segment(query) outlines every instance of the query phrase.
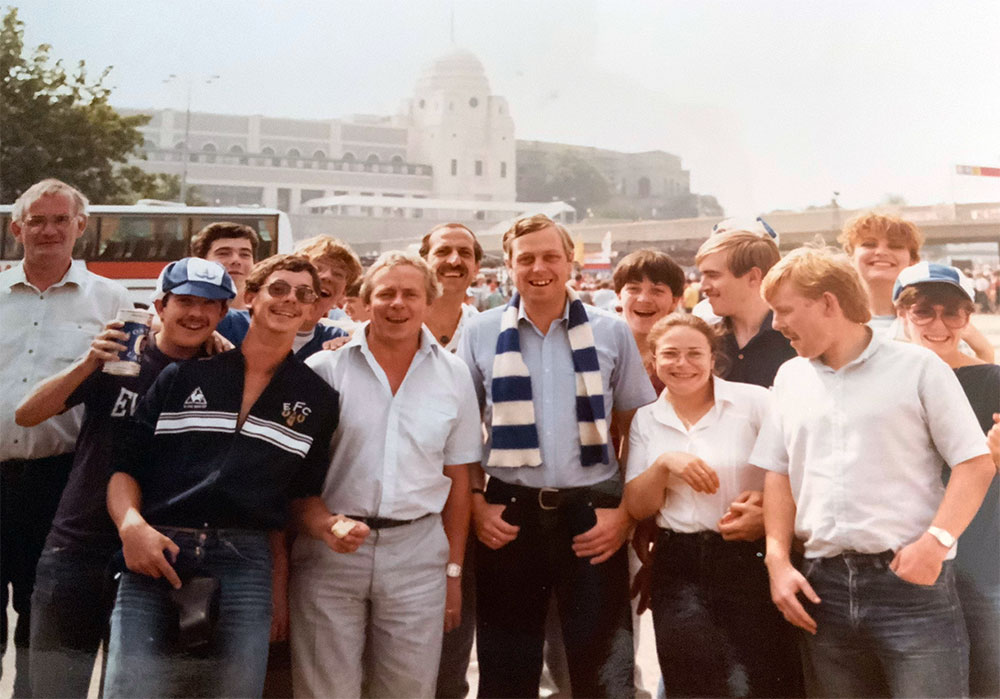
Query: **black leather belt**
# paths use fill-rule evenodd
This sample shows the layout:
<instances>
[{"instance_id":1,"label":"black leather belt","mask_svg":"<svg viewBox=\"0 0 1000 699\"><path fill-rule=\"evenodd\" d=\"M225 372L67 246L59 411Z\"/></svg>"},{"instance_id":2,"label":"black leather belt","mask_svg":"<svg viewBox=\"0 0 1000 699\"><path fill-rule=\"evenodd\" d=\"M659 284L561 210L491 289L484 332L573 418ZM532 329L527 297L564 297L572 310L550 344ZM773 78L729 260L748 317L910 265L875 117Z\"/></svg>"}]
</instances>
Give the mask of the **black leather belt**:
<instances>
[{"instance_id":1,"label":"black leather belt","mask_svg":"<svg viewBox=\"0 0 1000 699\"><path fill-rule=\"evenodd\" d=\"M430 516L430 513L411 519L396 519L379 517L344 515L350 519L366 524L370 529L375 530L391 528L402 526L415 522Z\"/></svg>"},{"instance_id":2,"label":"black leather belt","mask_svg":"<svg viewBox=\"0 0 1000 699\"><path fill-rule=\"evenodd\" d=\"M589 498L596 494L601 496L601 500L605 500L611 494L594 486L575 487L565 488L551 488L547 487L537 488L508 483L492 477L488 482L487 489L491 501L498 500L517 501L528 507L534 506L542 510L555 510L569 500ZM598 507L614 507L615 504L594 503Z\"/></svg>"}]
</instances>

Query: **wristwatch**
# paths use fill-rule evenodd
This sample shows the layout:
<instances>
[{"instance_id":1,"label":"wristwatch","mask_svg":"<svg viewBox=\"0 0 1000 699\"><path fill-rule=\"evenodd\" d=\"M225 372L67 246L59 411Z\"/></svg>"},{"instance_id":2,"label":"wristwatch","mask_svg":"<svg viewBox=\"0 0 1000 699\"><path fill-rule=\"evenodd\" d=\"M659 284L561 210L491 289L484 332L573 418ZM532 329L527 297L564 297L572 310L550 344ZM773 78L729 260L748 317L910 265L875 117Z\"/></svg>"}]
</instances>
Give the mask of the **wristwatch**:
<instances>
[{"instance_id":1,"label":"wristwatch","mask_svg":"<svg viewBox=\"0 0 1000 699\"><path fill-rule=\"evenodd\" d=\"M462 573L462 566L456 563L448 563L446 567L446 576L450 578L460 578Z\"/></svg>"},{"instance_id":2,"label":"wristwatch","mask_svg":"<svg viewBox=\"0 0 1000 699\"><path fill-rule=\"evenodd\" d=\"M930 526L927 531L930 534L941 544L945 547L949 549L955 545L956 541L955 537L946 530L935 526Z\"/></svg>"}]
</instances>

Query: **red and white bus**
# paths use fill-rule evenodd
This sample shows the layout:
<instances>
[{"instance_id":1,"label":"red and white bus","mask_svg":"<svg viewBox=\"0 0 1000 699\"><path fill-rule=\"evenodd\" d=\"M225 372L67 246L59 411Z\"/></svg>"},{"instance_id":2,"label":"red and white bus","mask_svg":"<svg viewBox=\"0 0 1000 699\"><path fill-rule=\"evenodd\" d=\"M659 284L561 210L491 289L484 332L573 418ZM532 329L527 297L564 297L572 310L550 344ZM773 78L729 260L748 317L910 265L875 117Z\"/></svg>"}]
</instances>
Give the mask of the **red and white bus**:
<instances>
[{"instance_id":1,"label":"red and white bus","mask_svg":"<svg viewBox=\"0 0 1000 699\"><path fill-rule=\"evenodd\" d=\"M191 237L210 222L227 221L248 225L260 235L257 260L279 253L291 252L293 245L289 217L280 210L255 207L194 207L166 202L143 201L132 206L93 205L88 208L88 224L85 232L77 242L73 254L74 259L84 260L88 269L97 274L118 280L130 290L133 300L147 302L160 272L169 262L189 255ZM12 205L0 205L0 270L6 269L23 258L23 248L10 231Z\"/></svg>"}]
</instances>

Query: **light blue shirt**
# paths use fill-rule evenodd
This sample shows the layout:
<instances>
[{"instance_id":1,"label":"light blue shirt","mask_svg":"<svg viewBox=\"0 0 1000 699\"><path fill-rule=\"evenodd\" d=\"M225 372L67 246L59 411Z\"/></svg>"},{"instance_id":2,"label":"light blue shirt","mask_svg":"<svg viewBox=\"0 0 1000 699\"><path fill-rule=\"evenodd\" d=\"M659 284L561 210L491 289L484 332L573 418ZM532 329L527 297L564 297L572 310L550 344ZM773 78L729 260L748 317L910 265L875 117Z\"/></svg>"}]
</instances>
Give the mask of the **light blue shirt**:
<instances>
[{"instance_id":1,"label":"light blue shirt","mask_svg":"<svg viewBox=\"0 0 1000 699\"><path fill-rule=\"evenodd\" d=\"M495 351L504 307L490 309L470 319L464 330L457 354L469 365L486 428L486 443L482 463L487 474L505 482L532 487L572 487L592 485L618 476L619 470L613 447L609 444L609 463L583 467L580 462L580 446L576 407L576 380L567 328L569 305L567 300L562 317L555 319L544 336L525 314L522 303L518 323L522 356L531 376L532 396L543 464L538 467L486 468L491 440L490 430L493 406L491 391ZM610 425L612 411L631 411L654 401L656 396L642 363L635 341L626 323L615 314L587 305L586 310L593 333L601 370L605 410Z\"/></svg>"}]
</instances>

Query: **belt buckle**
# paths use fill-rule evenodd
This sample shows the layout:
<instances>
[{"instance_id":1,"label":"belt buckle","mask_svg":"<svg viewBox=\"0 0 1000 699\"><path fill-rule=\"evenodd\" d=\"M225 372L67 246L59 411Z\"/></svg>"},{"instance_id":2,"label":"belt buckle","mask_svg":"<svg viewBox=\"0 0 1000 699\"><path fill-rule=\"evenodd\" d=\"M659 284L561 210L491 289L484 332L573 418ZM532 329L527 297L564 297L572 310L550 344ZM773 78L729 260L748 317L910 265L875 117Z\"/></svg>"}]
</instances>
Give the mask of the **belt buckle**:
<instances>
[{"instance_id":1,"label":"belt buckle","mask_svg":"<svg viewBox=\"0 0 1000 699\"><path fill-rule=\"evenodd\" d=\"M560 490L553 488L543 487L538 490L538 504L541 510L553 510L557 509L557 504L547 505L544 497L546 493L558 494Z\"/></svg>"}]
</instances>

